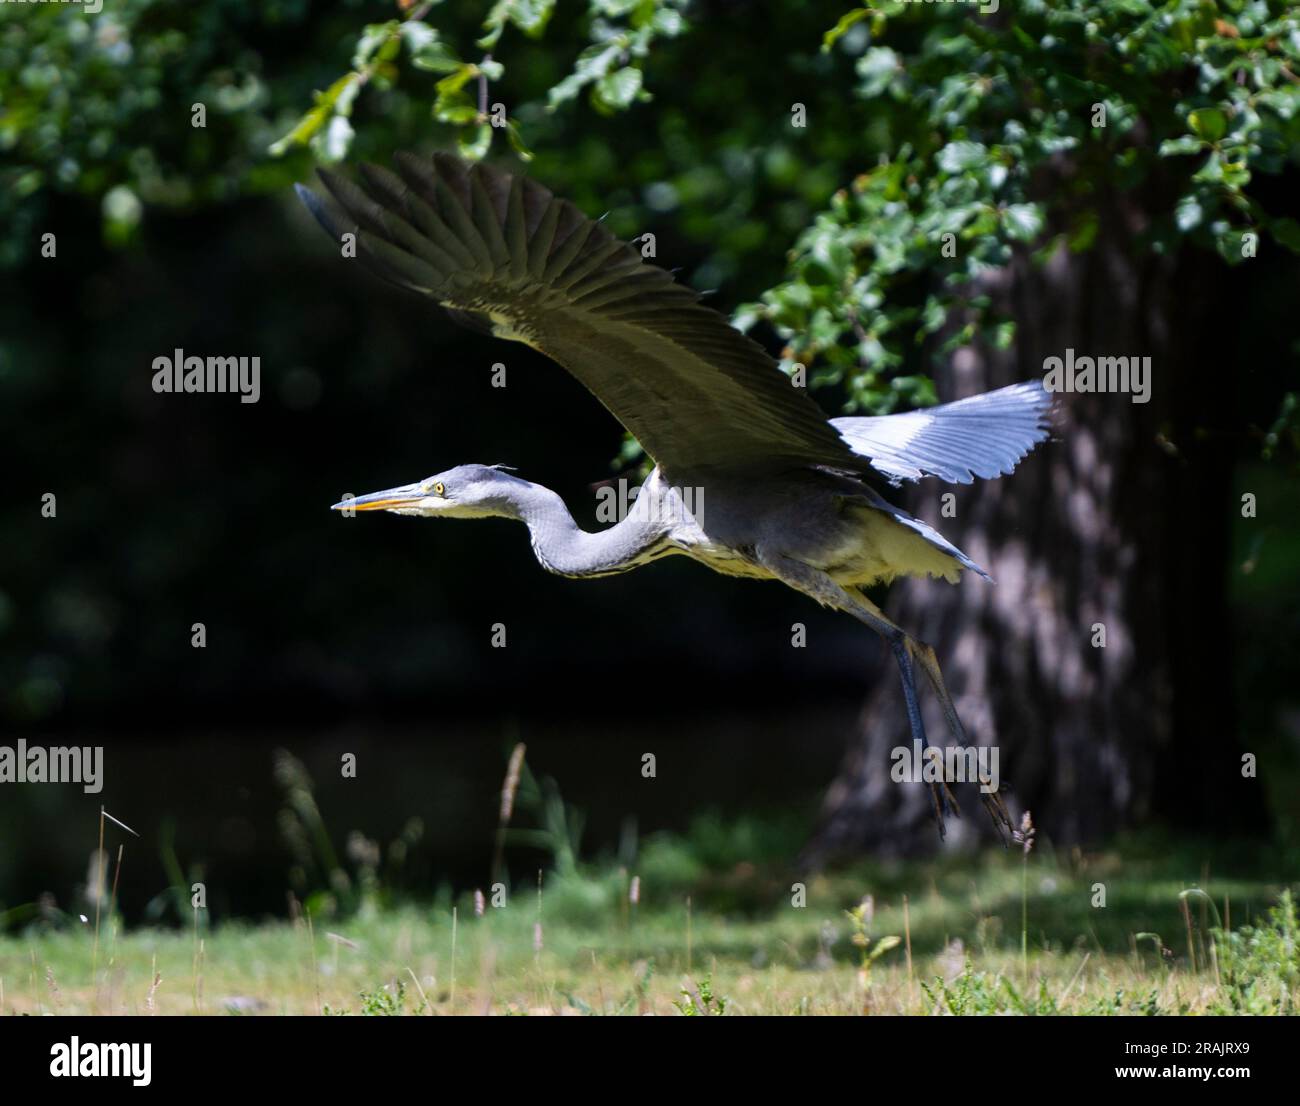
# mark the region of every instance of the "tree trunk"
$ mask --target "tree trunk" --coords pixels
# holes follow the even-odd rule
[[[1120,355],[1152,357],[1150,402],[1142,404],[1123,394],[1061,395],[1055,433],[1008,477],[959,487],[927,479],[903,493],[906,508],[933,524],[992,574],[996,587],[968,573],[957,588],[938,581],[909,580],[893,588],[886,610],[906,630],[934,646],[965,726],[975,744],[995,744],[1014,815],[1028,808],[1036,825],[1059,845],[1091,841],[1158,816],[1165,820],[1260,827],[1254,793],[1241,779],[1240,750],[1234,740],[1225,567],[1231,526],[1231,457],[1201,429],[1231,417],[1219,411],[1228,343],[1213,334],[1212,292],[1224,266],[1187,252],[1171,259],[1133,248],[1134,213],[1120,210],[1092,249],[1080,254],[1062,249],[1040,267],[1021,257],[989,283],[994,302],[1018,325],[1013,350],[964,349],[936,378],[945,401],[1043,375],[1046,357]],[[821,821],[802,859],[814,867],[841,853],[910,854],[936,847],[925,786],[890,780],[890,749],[910,744],[901,691],[892,664],[868,699],[858,734],[824,800]],[[969,785],[954,789],[966,817],[949,827],[950,841],[992,831]],[[946,744],[944,722],[922,681],[928,735]],[[956,518],[942,517],[940,495],[955,492]],[[1105,627],[1105,647],[1094,646],[1097,625]]]

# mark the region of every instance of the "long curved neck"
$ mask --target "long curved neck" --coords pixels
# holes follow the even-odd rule
[[[669,527],[651,512],[630,511],[622,520],[605,530],[593,533],[581,529],[558,494],[543,486],[520,480],[504,494],[500,513],[523,521],[529,527],[532,547],[540,564],[551,573],[575,577],[592,576],[626,571],[642,563],[667,534]]]

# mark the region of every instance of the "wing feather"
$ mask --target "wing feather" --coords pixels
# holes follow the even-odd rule
[[[873,467],[888,476],[893,484],[932,475],[949,482],[971,483],[975,477],[987,479],[1010,473],[1022,458],[1048,436],[1051,397],[1038,380],[1006,387],[936,407],[888,416],[835,418],[830,421],[854,450],[871,460]]]
[[[666,471],[723,470],[736,472],[818,465],[861,474],[871,463],[855,452],[805,394],[791,385],[770,356],[661,268],[645,263],[640,252],[534,181],[440,153],[430,159],[398,153],[394,171],[362,166],[357,183],[324,169],[320,176],[337,211],[301,187],[302,199],[330,233],[355,232],[359,259],[383,278],[438,300],[458,318],[490,322],[497,336],[526,342],[555,359],[596,395]]]

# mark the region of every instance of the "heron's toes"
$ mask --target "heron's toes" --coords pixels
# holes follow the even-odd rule
[[[945,782],[940,780],[929,784],[933,814],[941,840],[946,839],[946,816],[957,818],[961,816],[960,810],[952,793]]]
[[[996,834],[1005,848],[1009,840],[1009,834],[1015,829],[1000,790],[986,791],[981,784],[980,789],[981,800],[992,821]]]

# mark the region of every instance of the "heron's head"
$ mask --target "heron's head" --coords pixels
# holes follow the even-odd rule
[[[517,517],[516,505],[521,490],[531,487],[527,482],[511,475],[501,467],[472,464],[456,467],[414,483],[343,500],[333,505],[332,510],[383,511],[421,517],[478,518],[497,516]]]

